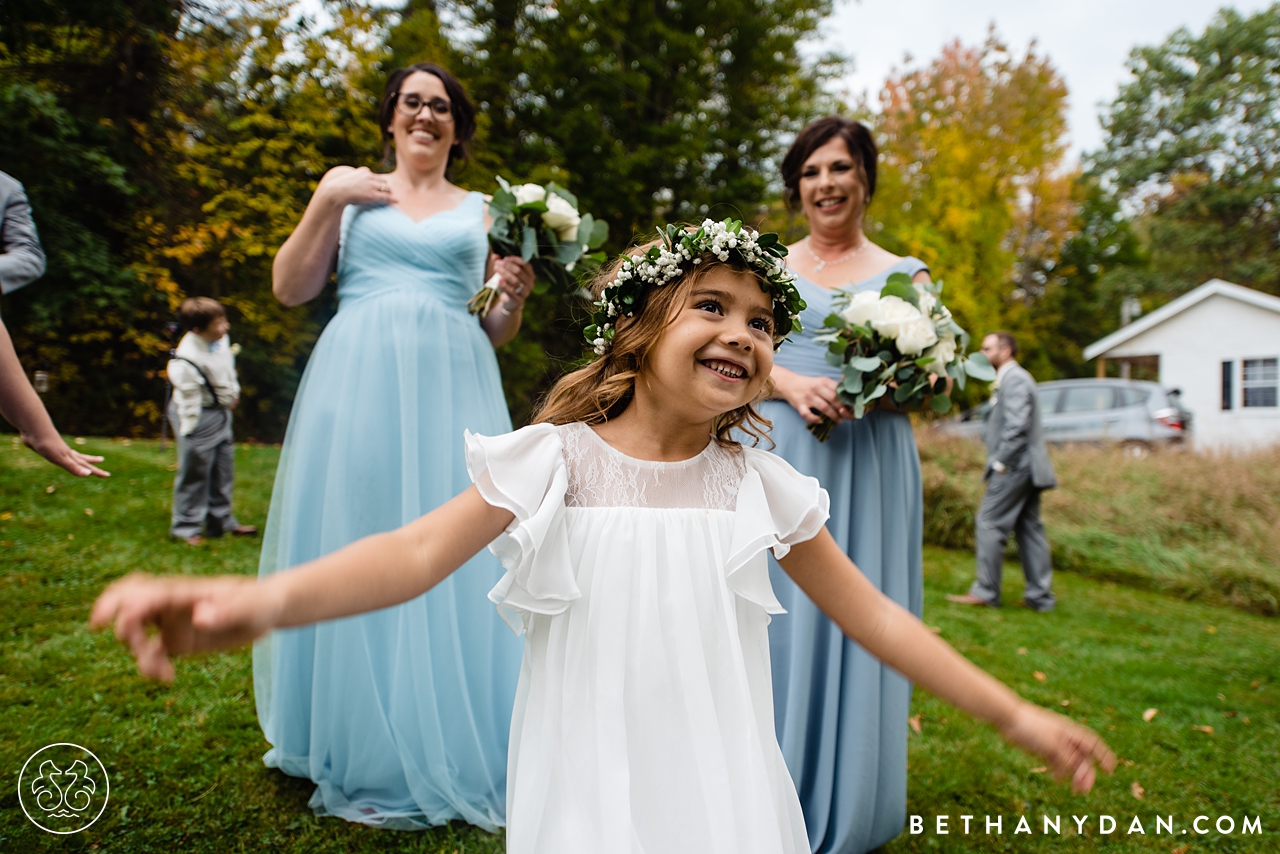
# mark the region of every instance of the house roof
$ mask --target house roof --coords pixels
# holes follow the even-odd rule
[[[1103,355],[1180,313],[1215,295],[1225,296],[1256,307],[1280,313],[1280,298],[1252,289],[1217,279],[1212,279],[1153,312],[1088,346],[1084,351],[1084,359],[1090,360]]]

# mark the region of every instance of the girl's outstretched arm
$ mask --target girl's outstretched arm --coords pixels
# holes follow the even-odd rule
[[[429,590],[496,538],[514,518],[510,511],[488,505],[473,486],[434,511],[397,530],[368,537],[294,569],[278,572],[263,581],[243,576],[194,577],[132,574],[113,583],[100,595],[91,612],[90,625],[96,629],[114,623],[116,636],[131,647],[143,675],[171,681],[175,675],[169,656],[238,646],[260,637],[274,628],[295,626],[362,613],[402,603]],[[152,636],[147,627],[155,626],[160,631]]]
[[[854,565],[825,528],[813,539],[793,547],[780,563],[810,598],[848,635],[876,657],[927,690],[966,712],[996,725],[1008,740],[1024,749],[1045,756],[1058,780],[1069,776],[1076,791],[1089,791],[1095,779],[1095,761],[1111,773],[1117,760],[1099,735],[1067,718],[1022,700],[1017,694],[960,655],[955,649],[925,628],[918,619],[880,592]]]

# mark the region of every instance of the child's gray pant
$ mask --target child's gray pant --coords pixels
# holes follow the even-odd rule
[[[170,532],[173,537],[188,538],[205,532],[207,536],[216,537],[239,526],[231,510],[234,473],[234,448],[231,411],[224,409],[207,409],[202,411],[198,424],[190,435],[177,437],[178,469],[174,484],[172,519]],[[171,405],[169,415],[171,424],[178,425],[176,407]]]

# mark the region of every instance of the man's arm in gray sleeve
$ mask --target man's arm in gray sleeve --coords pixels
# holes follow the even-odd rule
[[[1001,386],[999,390],[1005,415],[1001,435],[993,459],[1001,461],[1005,466],[1012,466],[1020,458],[1027,446],[1033,411],[1033,405],[1036,389],[1034,381],[1020,376],[1011,375]]]
[[[0,292],[9,293],[40,277],[45,272],[45,255],[40,243],[29,205],[21,184],[14,181],[15,185],[7,195],[0,223]]]

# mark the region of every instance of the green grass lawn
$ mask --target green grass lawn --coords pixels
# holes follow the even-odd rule
[[[5,440],[0,446],[0,551],[5,569],[0,597],[4,631],[0,653],[0,761],[11,782],[0,791],[0,851],[88,850],[130,852],[500,852],[500,838],[460,825],[422,833],[378,831],[312,815],[306,805],[313,786],[262,766],[264,743],[254,712],[249,651],[183,661],[174,688],[142,681],[114,638],[84,629],[89,605],[106,582],[130,570],[255,573],[258,541],[223,539],[195,549],[166,539],[174,454],[153,443],[91,440],[81,449],[106,455],[111,480],[75,480]],[[967,588],[973,559],[964,553],[930,549],[926,552],[925,621],[972,659],[1037,702],[1086,721],[1102,733],[1126,762],[1088,795],[1078,796],[1034,770],[1041,763],[1005,747],[996,734],[921,692],[912,706],[922,731],[910,737],[909,812],[922,814],[929,832],[898,837],[887,851],[1178,851],[1280,851],[1280,684],[1280,621],[1231,608],[1194,603],[1068,573],[1056,577],[1059,608],[1048,616],[1013,607],[996,612],[948,605],[942,594]],[[83,833],[58,838],[32,827],[18,806],[17,773],[31,752],[58,740],[83,744],[101,757],[111,776],[111,803],[100,821]],[[277,449],[247,446],[237,451],[237,513],[245,523],[264,524]],[[1235,836],[1180,834],[1197,815],[1235,817]],[[1062,816],[1062,837],[1041,835],[1043,814]],[[1155,836],[1155,815],[1174,816],[1175,835]],[[1003,815],[1003,835],[983,835],[985,815]],[[1240,835],[1241,819],[1260,816],[1263,836]],[[1108,838],[1098,834],[1098,815],[1116,816],[1118,827]],[[1021,598],[1016,568],[1010,567],[1006,602]],[[938,814],[950,815],[951,836],[931,832]],[[1085,841],[1077,837],[1071,815],[1089,816]],[[1013,835],[1018,816],[1026,815],[1036,833]],[[1125,835],[1135,814],[1142,820],[1147,836]],[[962,813],[976,816],[971,835],[960,835]],[[1141,717],[1147,707],[1160,710],[1149,723]]]

